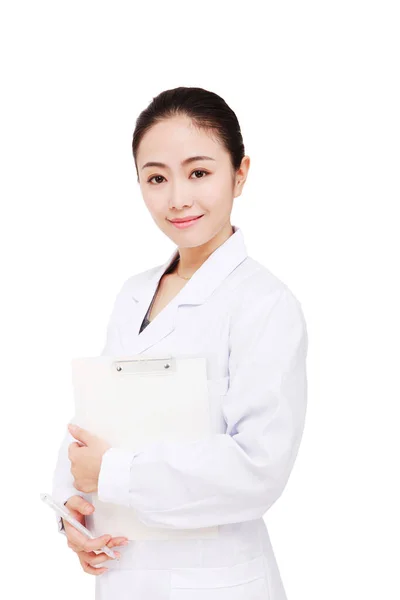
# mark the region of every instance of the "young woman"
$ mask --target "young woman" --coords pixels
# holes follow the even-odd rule
[[[129,277],[118,292],[109,323],[104,355],[206,355],[209,396],[214,436],[192,443],[157,442],[137,454],[120,448],[113,448],[83,429],[70,430],[61,447],[53,481],[53,496],[84,522],[90,508],[91,493],[96,492],[101,501],[132,507],[145,525],[175,529],[219,527],[216,539],[136,540],[121,546],[123,539],[106,536],[89,541],[68,523],[64,524],[69,546],[76,551],[84,571],[95,574],[97,600],[281,600],[287,599],[263,516],[283,492],[298,452],[304,425],[307,397],[306,360],[308,341],[304,316],[299,301],[280,279],[247,254],[242,230],[230,222],[233,200],[241,194],[249,169],[250,159],[245,154],[238,118],[221,97],[204,89],[180,87],[160,93],[139,116],[133,138],[133,153],[138,181],[146,205],[156,225],[177,247],[165,263]],[[94,554],[105,544],[120,547],[120,561],[111,560],[104,553]]]

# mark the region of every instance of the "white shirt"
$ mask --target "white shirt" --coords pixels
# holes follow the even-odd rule
[[[206,356],[209,394],[214,436],[195,442],[155,442],[135,452],[113,447],[103,455],[98,484],[98,496],[102,501],[134,508],[139,518],[149,526],[172,528],[196,528],[218,526],[218,537],[213,539],[152,540],[130,541],[128,546],[119,548],[121,560],[101,563],[111,571],[96,577],[96,599],[122,598],[122,590],[129,589],[129,598],[138,597],[148,600],[268,600],[287,600],[263,516],[282,493],[294,464],[303,433],[307,399],[306,361],[308,341],[305,319],[299,301],[284,283],[261,264],[247,255],[242,229],[233,225],[234,233],[212,253],[180,291],[139,335],[140,327],[162,276],[177,255],[177,248],[164,264],[129,277],[118,292],[109,322],[103,355],[141,354],[148,356],[189,354]],[[53,497],[61,503],[77,493],[91,501],[91,496],[74,489],[67,448],[75,439],[67,432],[60,449],[53,481]],[[90,527],[90,515],[85,522]]]

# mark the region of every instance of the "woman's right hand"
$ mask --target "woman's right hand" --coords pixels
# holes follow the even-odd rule
[[[88,538],[80,532],[71,524],[64,520],[63,521],[66,536],[68,540],[68,546],[77,553],[80,562],[84,571],[93,575],[100,575],[109,569],[105,568],[97,568],[93,566],[102,563],[106,560],[114,560],[103,552],[96,554],[94,551],[106,546],[110,548],[126,544],[123,543],[130,541],[125,537],[118,537],[112,538],[111,535],[106,535],[93,539]],[[74,495],[68,499],[65,505],[74,518],[76,518],[81,524],[85,526],[85,514],[91,514],[88,508],[92,507],[94,511],[94,506],[84,499],[82,496]],[[116,555],[120,558],[120,553],[115,551]]]

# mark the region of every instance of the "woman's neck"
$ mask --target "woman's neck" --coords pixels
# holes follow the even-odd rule
[[[179,252],[179,259],[172,273],[179,273],[180,276],[185,277],[191,277],[217,248],[221,245],[234,233],[232,225],[228,222],[213,238],[203,245],[191,248],[178,248]]]

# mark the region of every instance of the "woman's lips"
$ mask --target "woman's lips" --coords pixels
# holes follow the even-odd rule
[[[174,222],[170,221],[171,224],[180,229],[186,228],[191,226],[201,219],[203,215],[201,215],[201,216],[194,219],[192,219],[188,221],[178,222]]]

